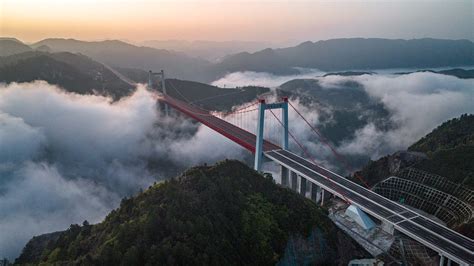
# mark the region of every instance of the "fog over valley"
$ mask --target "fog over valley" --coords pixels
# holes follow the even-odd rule
[[[0,249],[10,258],[15,258],[23,246],[33,235],[65,229],[70,223],[80,223],[84,220],[95,223],[101,221],[110,210],[117,207],[122,197],[131,195],[155,182],[174,175],[183,169],[196,164],[211,163],[226,158],[244,159],[251,163],[251,156],[239,146],[208,128],[180,117],[164,117],[155,102],[153,94],[140,85],[133,94],[118,101],[102,96],[73,94],[42,81],[28,83],[11,83],[0,88],[0,119],[2,127],[0,134],[0,169],[2,176],[0,184],[0,208],[5,215],[0,218]],[[269,73],[244,72],[231,74],[213,83],[217,85],[238,86],[254,84],[275,87],[266,97],[270,101],[275,101],[281,93],[290,92],[290,100],[316,127],[338,129],[344,121],[340,114],[346,109],[362,117],[354,132],[337,139],[330,135],[326,136],[334,142],[339,152],[352,159],[353,167],[358,168],[369,158],[373,159],[405,148],[444,121],[464,113],[474,113],[474,80],[427,72],[398,75],[379,74],[352,76],[329,75],[324,77],[321,72],[312,72],[299,76],[277,77],[284,84],[277,85]],[[290,130],[301,139],[318,161],[330,168],[344,170],[331,153],[295,113],[290,111]],[[331,92],[362,92],[367,98],[346,102],[340,97],[341,103],[331,101]],[[370,110],[358,108],[362,105],[382,107],[386,112],[371,115]],[[298,151],[298,147],[291,142],[291,149]]]

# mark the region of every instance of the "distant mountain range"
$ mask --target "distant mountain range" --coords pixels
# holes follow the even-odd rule
[[[175,40],[150,40],[141,42],[141,45],[154,48],[178,51],[185,53],[190,56],[202,58],[214,62],[224,58],[226,56],[244,51],[251,52],[255,52],[270,46],[272,45],[268,42],[244,41],[209,41],[199,40],[195,41]]]
[[[182,53],[167,50],[136,46],[121,41],[113,40],[94,42],[89,42],[70,39],[46,39],[31,45],[34,48],[45,46],[49,47],[53,52],[65,51],[87,55],[93,59],[111,66],[138,68],[140,69],[158,71],[164,68],[170,77],[199,81],[212,79],[207,70],[210,64],[208,61],[188,56]]]
[[[8,56],[21,53],[30,51],[33,49],[32,48],[16,39],[12,38],[0,38],[0,57],[7,56]]]
[[[218,67],[231,72],[248,70],[262,72],[268,72],[278,74],[292,74],[296,72],[294,67],[309,68],[315,68],[325,71],[333,71],[357,69],[414,68],[427,68],[449,66],[474,65],[474,43],[467,40],[450,40],[428,39],[400,40],[352,38],[354,39],[336,39],[314,42],[306,42],[294,47],[278,49],[267,49],[254,53],[242,53],[230,56],[221,62]]]
[[[373,39],[354,38],[350,39],[336,39],[314,42],[306,42],[294,47],[275,49],[268,48],[254,53],[243,52],[225,57],[221,62],[215,63],[202,59],[189,56],[185,53],[134,45],[115,40],[92,42],[81,41],[72,39],[46,39],[28,46],[15,39],[2,38],[0,42],[0,56],[6,56],[21,53],[35,49],[47,52],[62,52],[81,53],[95,60],[113,67],[134,68],[157,71],[164,68],[170,77],[207,83],[215,80],[230,72],[243,71],[267,72],[280,75],[294,74],[299,73],[298,68],[315,68],[327,71],[367,70],[391,68],[426,68],[474,65],[474,43],[466,40],[417,39],[409,40]],[[147,45],[172,47],[167,45],[151,42]],[[242,49],[251,49],[243,44]]]
[[[120,68],[113,71],[107,66],[79,53],[62,52],[52,53],[31,50],[13,55],[1,57],[0,66],[0,82],[29,82],[37,80],[44,80],[51,84],[55,84],[67,91],[82,94],[97,94],[111,97],[117,100],[134,92],[136,87],[133,82],[146,84],[148,80],[148,72],[140,69]],[[171,78],[166,81],[169,95],[181,100],[190,101],[207,109],[223,111],[228,110],[235,105],[241,104],[254,99],[260,94],[268,92],[268,88],[250,86],[241,88],[229,88],[225,89],[202,83]],[[154,81],[154,89],[161,90],[159,79]],[[132,82],[124,80],[123,76],[128,77]]]

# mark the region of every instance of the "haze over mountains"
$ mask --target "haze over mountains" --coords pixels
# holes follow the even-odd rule
[[[0,38],[0,56],[7,56],[21,53],[30,51],[33,49],[32,48],[25,44],[14,38]]]
[[[27,51],[33,48],[45,51],[80,53],[100,62],[115,67],[136,68],[146,70],[155,70],[166,69],[168,76],[181,79],[190,80],[209,83],[229,73],[239,71],[267,72],[279,75],[296,74],[302,72],[297,68],[315,68],[326,71],[340,71],[356,69],[413,68],[425,68],[474,65],[474,43],[467,40],[418,39],[408,40],[371,39],[355,38],[351,39],[337,39],[314,42],[306,42],[293,47],[276,49],[268,48],[253,53],[243,52],[225,57],[221,62],[215,63],[199,58],[199,51],[192,55],[174,51],[134,45],[114,40],[94,42],[89,42],[70,39],[46,39],[31,45],[31,48],[14,40],[0,40],[2,49],[1,56],[11,55]],[[245,44],[242,48],[249,49]]]
[[[420,68],[448,66],[474,65],[474,43],[467,40],[449,40],[427,39],[401,40],[352,38],[354,39],[336,39],[314,42],[306,42],[294,47],[275,49],[266,49],[252,54],[242,53],[226,58],[219,66],[232,72],[247,70],[280,74],[289,74],[298,73],[293,67],[310,68],[315,68],[326,71],[335,71],[355,69],[409,68],[416,67]]]
[[[148,40],[140,43],[141,45],[154,48],[178,51],[183,52],[190,56],[202,58],[212,62],[221,60],[226,56],[244,51],[251,52],[256,52],[267,47],[274,47],[270,42],[244,41],[211,41],[199,40],[195,41],[175,40]]]
[[[120,41],[113,40],[97,42],[88,42],[69,39],[47,39],[31,45],[33,47],[48,46],[53,51],[65,51],[84,54],[100,62],[113,66],[138,68],[148,70],[155,70],[166,69],[168,74],[172,77],[181,78],[191,80],[200,80],[207,77],[205,69],[211,64],[208,61],[188,56],[182,53],[160,49],[145,47],[139,47]]]

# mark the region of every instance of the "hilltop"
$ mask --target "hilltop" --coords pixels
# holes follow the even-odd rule
[[[276,185],[271,178],[262,176],[239,161],[225,161],[212,166],[194,167],[176,178],[154,185],[134,197],[122,200],[119,208],[111,212],[102,223],[91,225],[84,221],[83,226],[73,225],[59,235],[45,235],[47,245],[37,237],[28,243],[16,263],[21,265],[38,263],[92,265],[159,265],[166,264],[189,265],[237,265],[241,264],[262,265],[273,265],[283,258],[289,239],[296,238],[310,247],[309,254],[313,264],[347,264],[348,260],[366,255],[359,246],[335,227],[327,216],[327,212],[311,201],[285,188]],[[317,244],[305,241],[309,235],[318,239]],[[35,250],[35,246],[41,250]]]
[[[0,57],[3,56],[8,56],[16,54],[25,52],[32,51],[32,48],[25,44],[14,38],[0,38]]]
[[[92,94],[96,93],[101,95],[110,96],[115,99],[131,94],[135,88],[123,81],[118,77],[104,65],[95,61],[84,55],[67,52],[52,53],[35,51],[31,51],[1,58],[0,67],[0,81],[8,83],[13,82],[29,82],[37,80],[44,80],[51,84],[57,85],[63,88],[67,91],[82,94]]]

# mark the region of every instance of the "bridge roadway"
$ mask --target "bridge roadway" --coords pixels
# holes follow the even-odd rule
[[[432,249],[455,261],[474,266],[474,241],[444,226],[440,225],[421,215],[405,207],[328,170],[317,165],[272,143],[265,140],[263,148],[267,158],[282,165],[304,177],[311,182],[340,197],[347,199],[371,215],[394,226],[395,229],[409,236]],[[255,154],[256,135],[240,128],[217,117],[204,110],[168,96],[164,96],[158,100],[168,104],[174,108],[211,128],[242,146]]]
[[[455,261],[461,261],[469,265],[474,264],[474,241],[448,228],[438,224],[407,208],[351,181],[324,168],[318,166],[311,162],[288,151],[280,149],[266,152],[265,156],[295,172],[321,187],[342,198],[345,198],[362,209],[380,220],[385,221],[393,225],[395,229],[409,236]]]

